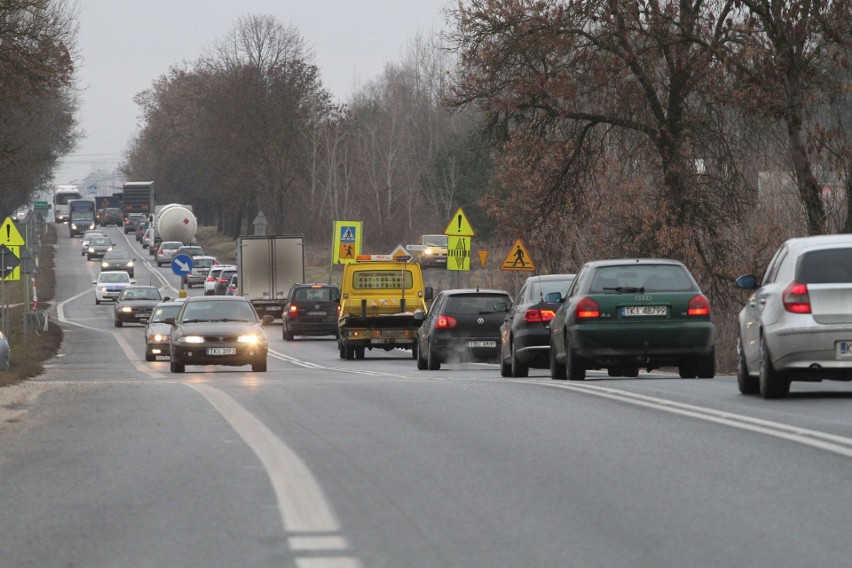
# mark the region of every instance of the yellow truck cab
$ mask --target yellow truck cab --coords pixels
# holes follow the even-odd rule
[[[432,300],[432,288],[425,288],[420,266],[406,257],[396,259],[389,255],[360,255],[354,263],[345,264],[341,288],[341,296],[338,326],[338,345],[341,359],[363,359],[367,349],[380,348],[386,351],[396,348],[412,349],[412,358],[416,358],[416,344],[417,332],[425,316],[428,302]]]

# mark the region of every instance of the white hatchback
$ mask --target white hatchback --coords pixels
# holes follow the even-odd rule
[[[771,260],[760,283],[754,275],[741,276],[736,282],[737,287],[754,291],[739,315],[739,334],[737,342],[738,370],[738,387],[743,394],[759,393],[765,398],[785,397],[789,392],[791,381],[852,380],[852,234],[840,234],[791,239],[782,244]]]
[[[100,273],[98,279],[92,282],[95,286],[96,304],[107,301],[116,301],[122,290],[135,282],[126,271],[110,271]]]
[[[177,250],[183,246],[183,243],[179,241],[162,241],[155,253],[155,258],[157,266],[161,266],[164,264],[170,264],[176,254]]]
[[[223,265],[219,264],[211,267],[204,282],[204,295],[214,295],[217,282],[220,273],[224,270],[236,270],[237,267],[233,265]]]

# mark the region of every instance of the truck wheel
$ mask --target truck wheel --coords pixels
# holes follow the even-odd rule
[[[347,360],[351,360],[355,358],[355,348],[352,346],[348,345],[348,343],[344,343],[345,355],[345,359]]]
[[[339,355],[340,359],[345,359],[345,348],[342,342],[338,341],[338,343]]]
[[[358,348],[354,348],[355,359],[362,360],[365,358],[365,351],[366,351],[365,347],[356,347]]]

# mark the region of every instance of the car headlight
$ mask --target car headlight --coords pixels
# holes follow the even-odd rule
[[[169,341],[169,336],[160,334],[153,334],[148,336],[149,341],[157,343]]]
[[[242,335],[238,337],[238,343],[244,343],[257,344],[261,339],[256,335]]]
[[[106,292],[107,291],[107,287],[105,286],[100,286],[99,285],[98,290],[102,292]]]
[[[178,342],[194,344],[199,344],[204,342],[204,338],[200,336],[184,336],[180,338],[179,337]]]
[[[112,246],[108,248],[107,251],[112,251],[113,249],[113,247]]]
[[[102,268],[106,268],[110,265],[109,264],[108,262],[102,262]]]
[[[89,253],[94,252],[94,247],[89,247],[88,250]]]
[[[132,312],[132,308],[127,306],[120,308],[120,311],[126,313],[130,313]]]
[[[424,255],[431,255],[433,254],[433,250],[430,248],[426,248],[424,251]]]
[[[132,260],[130,261],[126,264],[126,267],[133,267],[134,264]]]
[[[72,224],[71,227],[72,229],[76,230],[77,228],[76,224]]]

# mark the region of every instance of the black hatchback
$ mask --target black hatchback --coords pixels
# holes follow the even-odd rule
[[[511,306],[511,298],[508,292],[501,290],[458,289],[442,291],[435,300],[419,330],[416,357],[418,370],[439,370],[442,363],[453,361],[497,361],[499,356],[500,326]]]
[[[338,335],[338,308],[340,300],[340,292],[338,287],[330,284],[315,283],[313,284],[296,284],[290,290],[288,296],[288,302],[284,309],[282,317],[283,339],[287,341],[292,341],[295,335]]]

